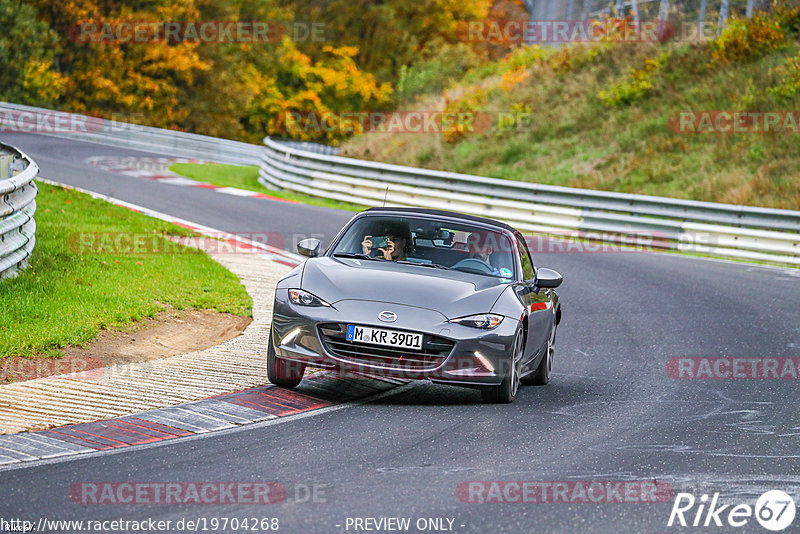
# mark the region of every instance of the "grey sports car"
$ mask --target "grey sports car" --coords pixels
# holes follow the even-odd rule
[[[271,382],[284,387],[295,387],[301,382],[306,366],[334,369],[339,373],[423,380],[480,389],[486,402],[513,402],[520,383],[546,385],[550,379],[556,330],[561,318],[561,304],[555,289],[562,283],[562,275],[544,267],[535,268],[524,239],[518,231],[502,222],[444,211],[403,208],[374,208],[355,215],[323,253],[318,239],[300,241],[297,251],[310,258],[282,278],[277,285],[268,351],[268,377]]]

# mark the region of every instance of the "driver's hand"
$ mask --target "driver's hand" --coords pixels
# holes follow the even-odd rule
[[[377,249],[382,252],[385,260],[393,260],[392,255],[395,249],[395,245],[393,241],[389,239],[387,249],[381,248]]]
[[[371,251],[372,247],[372,242],[370,238],[373,236],[367,235],[361,243],[362,249],[363,254],[365,254],[369,255]]]

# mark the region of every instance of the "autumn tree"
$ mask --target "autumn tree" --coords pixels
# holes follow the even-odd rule
[[[434,55],[441,44],[459,40],[457,29],[461,21],[486,18],[492,0],[280,0],[282,4],[295,7],[297,13],[311,21],[320,21],[325,24],[326,34],[332,43],[357,47],[358,51],[353,59],[360,68],[376,75],[382,81],[396,81],[402,65],[410,65]],[[316,51],[304,45],[302,50],[313,56]]]
[[[336,142],[346,131],[298,129],[295,119],[300,113],[315,116],[388,108],[393,104],[391,83],[396,81],[400,68],[441,54],[443,45],[460,42],[456,30],[460,22],[486,16],[492,0],[146,0],[0,0],[0,16],[5,32],[0,39],[0,65],[4,72],[2,92],[8,100],[53,106],[72,111],[259,143],[264,134]],[[289,31],[267,42],[190,39],[160,36],[149,39],[125,39],[105,29],[132,23],[199,23],[205,21],[260,22],[284,24]],[[293,30],[315,22],[322,22],[322,36],[299,36]],[[446,49],[442,61],[471,50],[468,43]]]
[[[0,78],[0,100],[43,106],[53,105],[64,91],[64,80],[52,67],[58,41],[57,35],[43,22],[37,19],[37,13],[33,6],[14,0],[0,0]]]
[[[316,62],[299,50],[286,38],[282,44],[282,53],[272,70],[256,73],[259,92],[248,110],[250,129],[284,137],[329,142],[336,142],[351,133],[342,121],[347,112],[370,110],[383,107],[388,103],[392,90],[388,83],[379,83],[372,74],[361,72],[353,61],[358,49],[351,47],[336,47],[324,45]],[[297,117],[305,117],[304,121],[298,121]]]
[[[182,104],[182,97],[195,88],[196,73],[211,69],[212,64],[201,59],[197,51],[198,43],[139,42],[132,39],[114,39],[101,32],[100,28],[115,28],[122,22],[169,20],[190,20],[197,17],[198,12],[191,1],[178,3],[167,0],[125,4],[109,1],[90,0],[77,2],[69,0],[37,0],[40,15],[59,36],[61,51],[56,58],[56,65],[67,80],[62,106],[69,110],[102,116],[121,115],[136,122],[145,121],[156,126],[175,127],[191,113]],[[85,29],[93,25],[98,29],[96,33]]]

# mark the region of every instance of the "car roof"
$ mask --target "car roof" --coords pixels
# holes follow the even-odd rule
[[[422,215],[446,217],[456,219],[480,223],[484,225],[507,230],[514,234],[519,234],[518,230],[505,223],[491,219],[449,211],[441,210],[401,207],[377,207],[368,209],[360,213],[365,214],[386,215],[390,214],[407,215]]]

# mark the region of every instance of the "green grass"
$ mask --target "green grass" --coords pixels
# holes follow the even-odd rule
[[[213,309],[238,315],[251,316],[252,301],[237,277],[205,254],[166,240],[164,235],[193,235],[189,231],[169,223],[145,216],[74,191],[39,183],[36,218],[36,244],[30,266],[16,278],[0,280],[0,358],[13,357],[60,356],[58,349],[69,344],[81,345],[95,338],[101,329],[115,329],[155,315],[164,309],[159,302],[176,308]],[[158,252],[134,254],[118,247],[114,253],[99,250],[99,240],[80,240],[89,233],[107,233],[118,235],[151,235]]]
[[[522,181],[600,190],[789,209],[800,209],[800,133],[685,134],[670,127],[669,119],[684,111],[765,111],[796,112],[800,107],[800,75],[797,68],[800,46],[800,17],[796,11],[779,42],[728,60],[718,59],[714,42],[680,43],[626,43],[567,46],[552,50],[522,49],[507,59],[469,71],[451,92],[450,101],[481,86],[488,97],[476,112],[496,113],[522,109],[531,110],[532,122],[503,132],[496,126],[449,141],[442,134],[366,134],[342,144],[342,156]],[[520,63],[528,70],[527,78],[509,87],[501,82],[499,75]],[[418,103],[406,102],[400,108],[430,109],[443,101],[439,92]],[[647,91],[630,93],[635,70],[652,85]],[[626,97],[616,105],[609,104],[601,95],[609,93]],[[796,88],[798,92],[782,96],[775,94],[775,87]],[[794,78],[787,79],[785,72],[794,72]]]
[[[269,190],[258,181],[259,171],[258,166],[242,166],[223,164],[176,163],[170,166],[171,171],[191,179],[224,187],[232,187],[266,194],[279,198],[300,202],[306,204],[351,211],[363,211],[365,206],[288,191]]]

